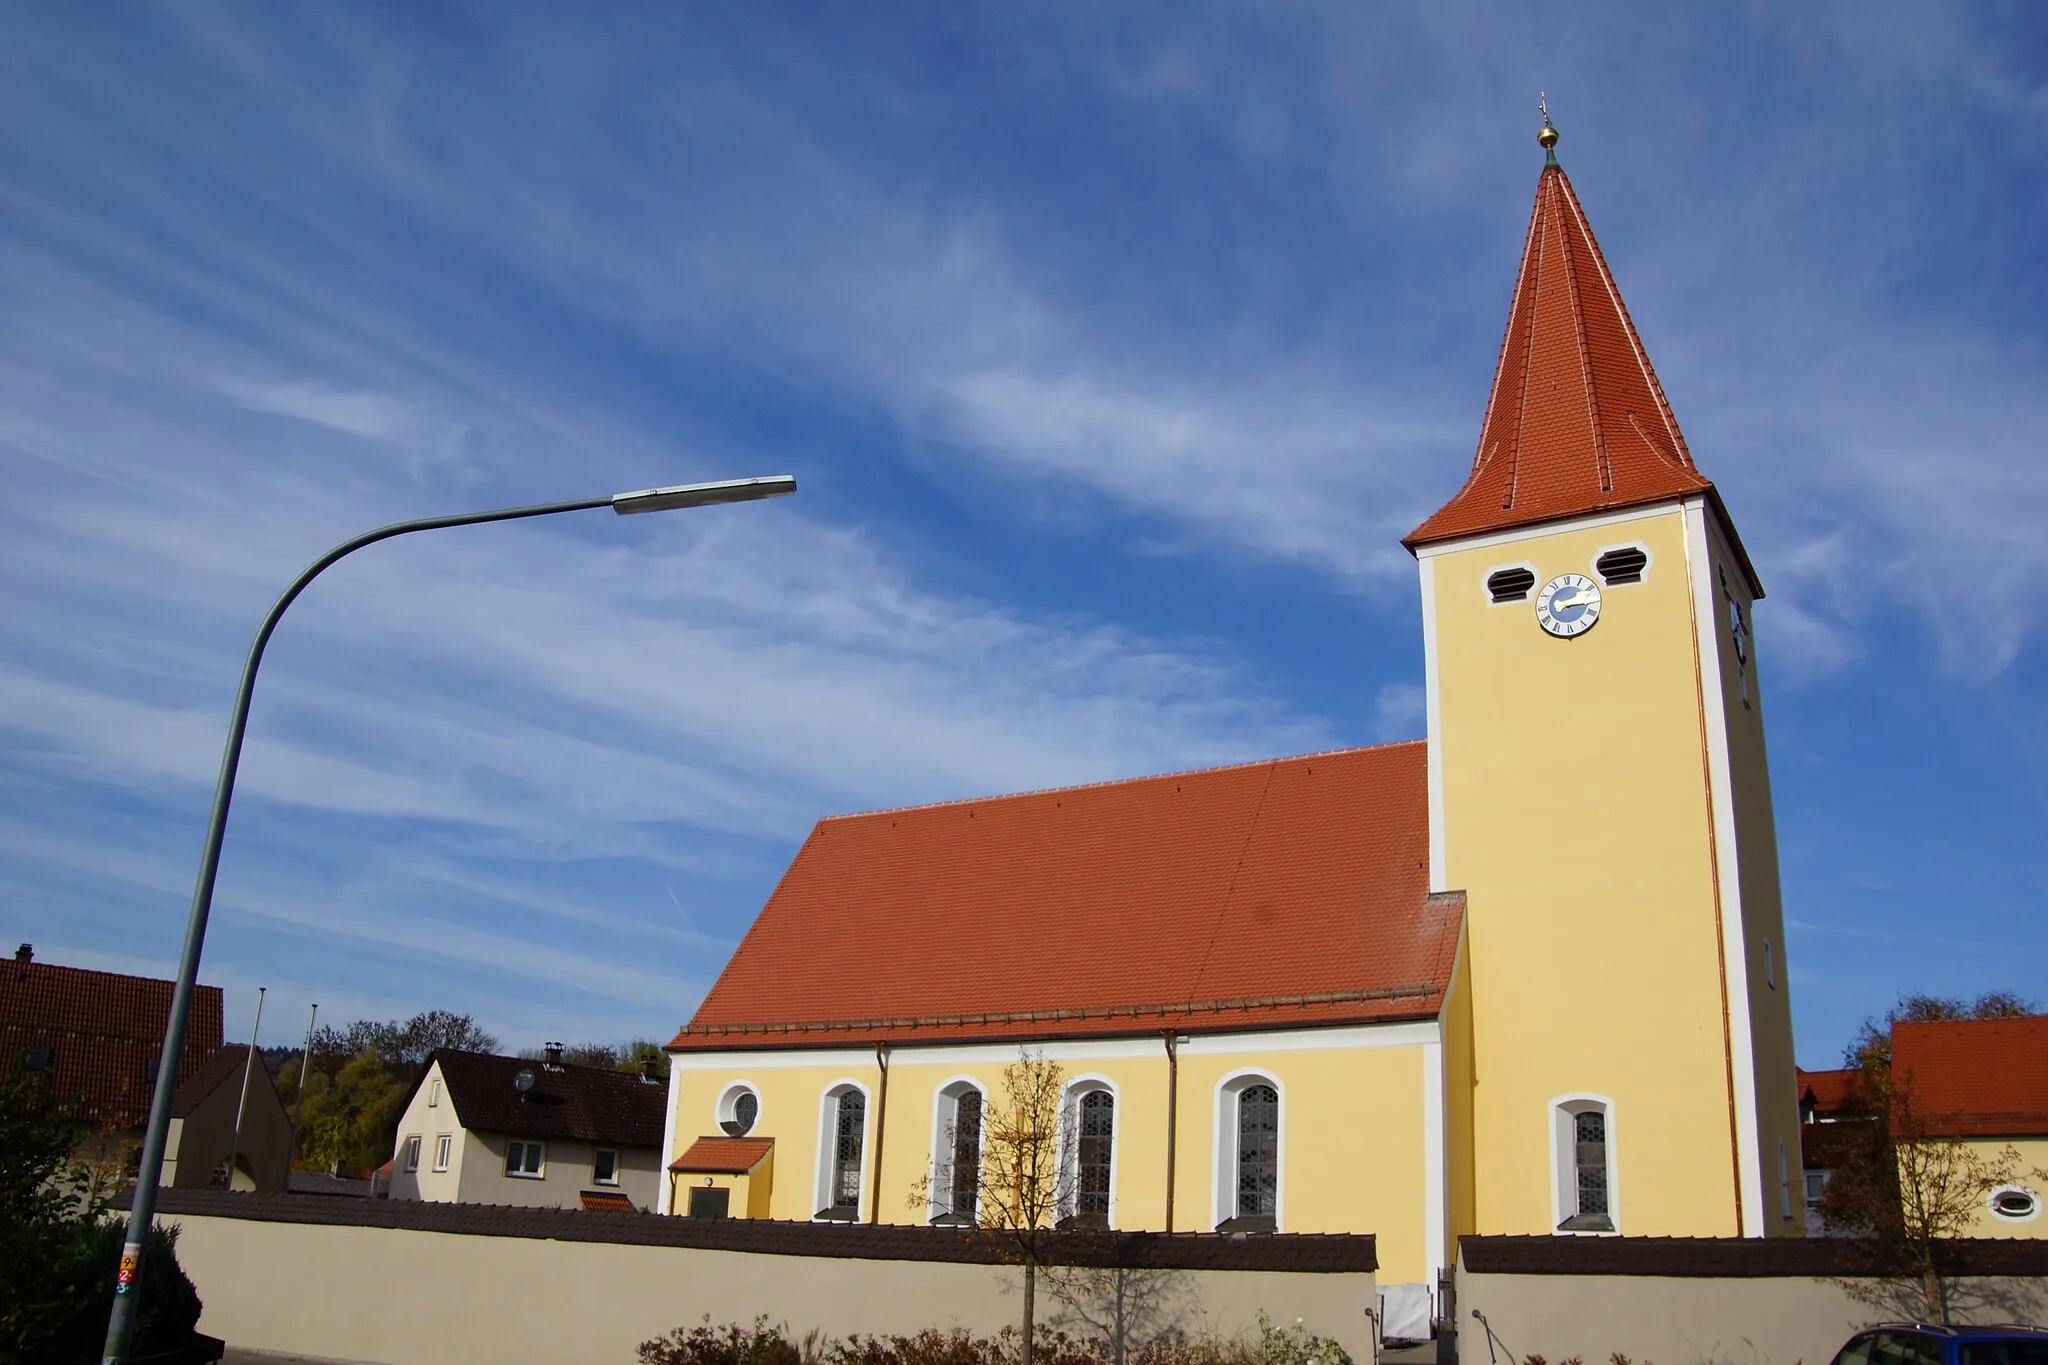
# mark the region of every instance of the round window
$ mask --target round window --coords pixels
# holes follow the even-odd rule
[[[1992,1212],[1998,1217],[2011,1220],[2029,1220],[2040,1212],[2041,1200],[2033,1191],[2019,1187],[2007,1187],[1993,1192],[1989,1201]]]
[[[722,1098],[719,1107],[719,1125],[725,1134],[735,1137],[744,1136],[752,1130],[759,1115],[759,1100],[755,1092],[745,1086],[735,1086],[728,1090]]]

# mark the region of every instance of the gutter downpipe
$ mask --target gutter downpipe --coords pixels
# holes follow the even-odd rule
[[[1168,1066],[1167,1129],[1165,1227],[1167,1233],[1174,1232],[1175,1186],[1177,1158],[1177,1038],[1173,1030],[1166,1030],[1163,1039]]]
[[[879,1073],[878,1097],[876,1109],[874,1168],[870,1184],[870,1205],[868,1222],[872,1225],[878,1222],[880,1189],[886,1129],[889,1065],[888,1058],[889,1044],[885,1041],[875,1044],[876,1061]]]

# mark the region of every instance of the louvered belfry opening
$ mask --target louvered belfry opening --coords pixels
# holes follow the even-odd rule
[[[1648,554],[1640,546],[1630,546],[1604,552],[1595,562],[1596,571],[1607,586],[1636,583],[1640,582],[1648,561]]]
[[[1488,577],[1486,585],[1492,601],[1498,603],[1525,600],[1535,584],[1535,574],[1525,567],[1499,570]]]

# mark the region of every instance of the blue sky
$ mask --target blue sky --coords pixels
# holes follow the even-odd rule
[[[1459,485],[1476,438],[1537,172],[1535,91],[1548,89],[1572,176],[1700,463],[1725,493],[1770,591],[1758,614],[1802,1062],[1827,1065],[1858,1020],[1904,991],[2042,990],[2048,591],[2048,15],[2037,6],[1224,6],[14,6],[0,27],[0,930],[55,961],[166,974],[172,969],[236,669],[269,599],[328,544],[389,520],[704,478],[795,472],[794,501],[624,520],[601,514],[429,535],[376,547],[328,573],[286,617],[260,685],[202,978],[227,987],[234,1033],[267,983],[266,1042],[295,1038],[312,999],[332,1019],[469,1010],[508,1043],[668,1034],[686,1017],[818,815],[1419,736],[1421,661],[1415,572],[1397,538]]]

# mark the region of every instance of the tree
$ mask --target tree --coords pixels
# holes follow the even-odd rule
[[[411,1084],[386,1066],[375,1051],[367,1049],[349,1061],[332,1077],[316,1070],[308,1076],[300,1139],[303,1166],[315,1170],[341,1169],[350,1172],[375,1168],[390,1156],[396,1129]]]
[[[1033,1365],[1037,1279],[1061,1244],[1084,1234],[1060,1227],[1062,1215],[1073,1204],[1072,1163],[1062,1159],[1059,1135],[1065,1076],[1063,1067],[1024,1047],[1017,1062],[1004,1067],[1001,1103],[984,1106],[976,1228],[996,1240],[1006,1255],[1023,1269],[1021,1365]],[[927,1175],[914,1185],[909,1202],[914,1209],[932,1206],[931,1180]]]

